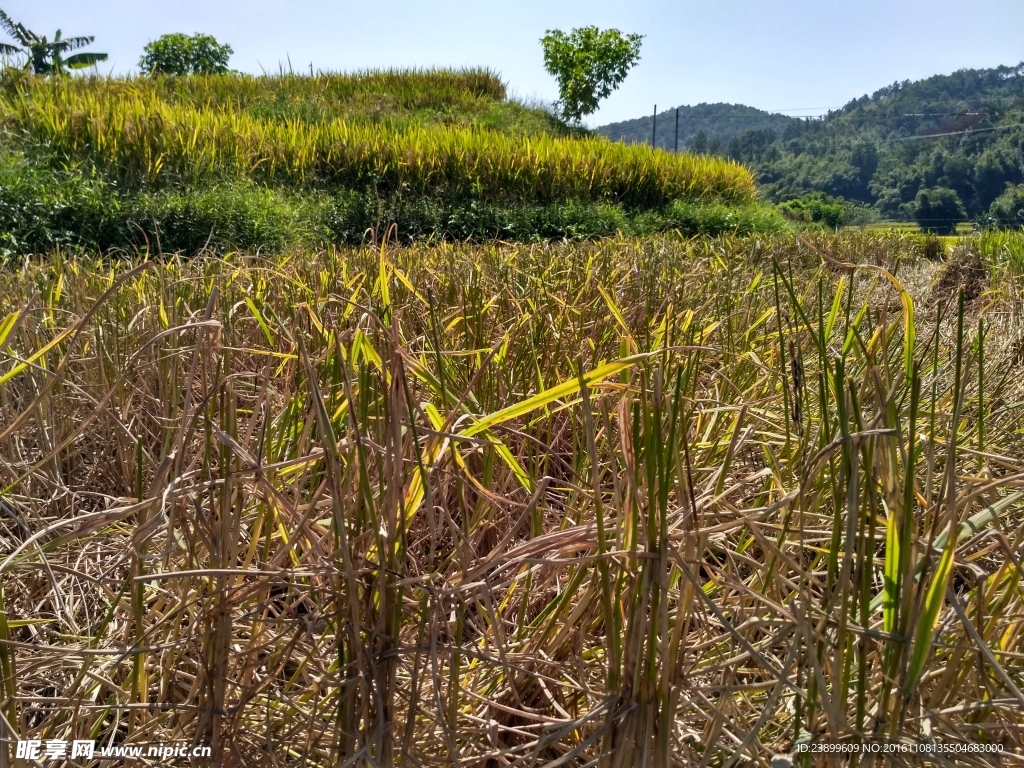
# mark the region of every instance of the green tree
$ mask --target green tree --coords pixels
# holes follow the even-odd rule
[[[180,75],[197,74],[220,74],[228,71],[228,61],[233,52],[230,45],[219,43],[213,36],[197,33],[191,36],[179,33],[165,35],[145,46],[144,53],[139,62],[140,70],[146,74]]]
[[[107,59],[107,54],[85,52],[69,56],[65,58],[65,54],[90,44],[95,40],[93,36],[62,38],[61,30],[57,30],[53,41],[28,29],[23,25],[14,22],[4,11],[0,9],[0,26],[21,45],[18,46],[0,43],[0,55],[5,56],[26,55],[25,69],[39,75],[64,74],[67,69],[81,69]]]
[[[880,157],[878,149],[874,143],[862,142],[855,146],[851,154],[850,163],[857,171],[857,180],[850,191],[855,199],[862,201],[871,201],[871,194],[869,185],[880,164]]]
[[[922,230],[948,235],[955,234],[957,223],[966,220],[966,214],[960,198],[954,190],[944,187],[932,187],[934,188],[919,190],[913,208],[915,219]]]
[[[705,130],[701,129],[694,137],[689,148],[692,153],[697,154],[707,154],[708,152],[709,143],[707,134]]]
[[[1005,191],[1008,185],[1015,185],[1024,180],[1018,156],[1013,147],[1006,145],[997,145],[982,152],[977,158],[974,165],[974,185],[977,192],[977,200],[981,208],[988,208]]]
[[[546,71],[557,79],[559,88],[559,106],[564,119],[576,122],[597,110],[598,104],[620,85],[639,58],[642,35],[634,34],[623,35],[618,29],[599,30],[596,26],[573,29],[568,35],[559,30],[549,30],[541,40]]]
[[[990,207],[989,214],[997,226],[1007,228],[1017,228],[1024,227],[1024,184],[1008,187],[1004,193],[997,197]]]

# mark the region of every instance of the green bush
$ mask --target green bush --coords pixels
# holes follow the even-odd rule
[[[336,194],[325,218],[325,226],[334,242],[356,244],[365,240],[369,229],[379,238],[394,224],[398,240],[405,242],[429,238],[449,240],[498,240],[521,241],[559,239],[584,239],[608,236],[629,229],[628,219],[620,207],[608,204],[571,203],[551,205],[496,206],[479,202],[447,202],[434,198],[384,199],[352,192]]]
[[[913,209],[914,217],[922,231],[931,232],[942,235],[955,235],[957,223],[967,220],[966,213],[960,198],[954,190],[943,187],[928,188],[918,192]]]
[[[989,211],[990,218],[996,226],[1004,228],[1019,228],[1024,226],[1024,184],[1008,187],[992,204]]]
[[[299,195],[252,185],[220,185],[197,191],[179,192],[164,192],[141,197],[135,209],[134,217],[146,233],[151,248],[157,247],[166,252],[194,253],[206,247],[212,247],[218,250],[262,250],[276,252],[294,246],[322,243],[329,235],[324,223],[324,205],[320,197]]]
[[[58,248],[89,248],[104,250],[126,244],[127,239],[122,200],[116,189],[99,179],[91,178],[73,170],[51,173],[41,170],[21,157],[8,154],[0,156],[0,257],[22,254],[50,252]]]
[[[794,199],[780,204],[779,208],[782,215],[794,221],[810,224],[817,224],[830,229],[839,229],[845,222],[845,208],[843,199],[806,197]]]
[[[687,203],[678,201],[659,209],[631,211],[612,203],[574,201],[548,204],[496,204],[479,201],[413,196],[382,196],[345,189],[332,194],[267,187],[245,181],[186,190],[170,188],[154,192],[131,193],[77,168],[51,173],[43,163],[31,163],[16,155],[0,153],[0,256],[50,252],[58,248],[99,251],[146,248],[153,252],[193,254],[203,249],[278,252],[291,248],[360,243],[389,232],[405,243],[426,239],[531,241],[592,239],[622,234],[641,235],[674,229],[689,235],[773,233],[786,230],[786,222],[771,208],[758,204],[736,207],[714,203]]]
[[[679,230],[685,234],[702,234],[712,236],[724,234],[744,235],[757,234],[774,234],[789,231],[790,227],[773,207],[756,204],[734,207],[716,203],[700,204],[677,201],[667,207],[664,212],[666,228]]]

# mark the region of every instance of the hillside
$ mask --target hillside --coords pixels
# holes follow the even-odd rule
[[[916,82],[898,82],[856,100],[818,120],[777,120],[771,125],[751,126],[724,142],[721,154],[745,163],[754,173],[767,199],[782,201],[814,194],[841,198],[870,208],[879,216],[896,219],[924,218],[921,207],[937,189],[955,192],[953,217],[1016,227],[1023,223],[1024,189],[1024,139],[1024,66],[959,71],[948,75],[938,75]],[[664,136],[659,125],[659,145]]]
[[[743,105],[723,103],[702,103],[694,106],[683,105],[679,107],[679,148],[697,152],[714,154],[722,152],[734,137],[748,130],[777,130],[799,119]],[[652,127],[656,129],[655,146],[671,150],[675,147],[675,131],[676,107],[657,113],[657,124],[653,126],[652,115],[598,127],[596,132],[613,140],[628,143],[651,143]]]
[[[625,146],[568,127],[546,112],[508,99],[501,79],[486,70],[425,70],[268,77],[225,75],[172,78],[42,78],[9,71],[0,79],[0,250],[9,254],[47,251],[59,246],[100,249],[146,247],[189,252],[205,247],[280,250],[298,244],[313,246],[361,242],[370,231],[381,234],[394,224],[399,238],[534,240],[674,229],[690,232],[749,231],[783,227],[777,216],[756,204],[753,179],[732,159],[675,155],[641,146]]]

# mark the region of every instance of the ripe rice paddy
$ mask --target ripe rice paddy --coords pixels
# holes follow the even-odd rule
[[[61,163],[84,163],[128,186],[198,185],[242,177],[259,183],[329,190],[346,189],[371,190],[381,195],[396,194],[482,200],[552,203],[574,200],[617,203],[628,207],[649,208],[680,200],[706,200],[740,204],[753,202],[756,192],[749,171],[731,160],[669,153],[613,143],[602,138],[505,133],[462,123],[444,125],[323,117],[314,121],[294,117],[265,116],[251,110],[243,99],[204,100],[202,87],[196,85],[190,100],[175,91],[141,82],[116,80],[49,81],[11,80],[0,103],[0,125],[32,146],[43,147]],[[385,76],[367,77],[372,85]]]

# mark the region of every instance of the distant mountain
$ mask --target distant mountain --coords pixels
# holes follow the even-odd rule
[[[778,202],[810,196],[839,198],[873,208],[881,217],[910,219],[937,194],[949,200],[945,190],[953,190],[966,217],[975,220],[995,220],[1010,227],[1024,225],[1024,63],[987,69],[962,70],[917,81],[897,82],[861,97],[819,119],[790,118],[739,105],[719,104],[680,108],[680,148],[698,149],[702,129],[709,143],[699,151],[731,156],[753,169],[765,197]],[[651,117],[600,127],[597,132],[624,141],[650,141]],[[674,110],[658,114],[657,145],[671,149],[674,136]],[[720,145],[710,146],[716,137]]]
[[[780,130],[786,125],[799,120],[788,116],[769,112],[745,105],[721,103],[703,103],[693,106],[679,106],[679,149],[693,148],[695,141],[699,151],[705,152],[724,147],[736,136],[748,130]],[[595,132],[626,143],[651,143],[653,125],[652,114],[641,118],[610,124],[597,128]],[[656,146],[671,150],[674,146],[676,107],[657,114],[656,137]]]

